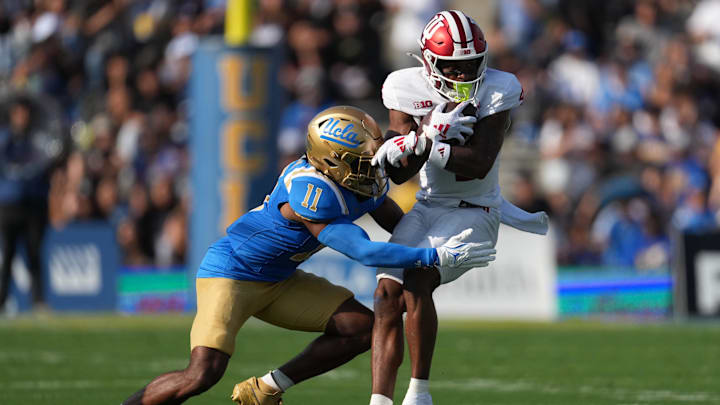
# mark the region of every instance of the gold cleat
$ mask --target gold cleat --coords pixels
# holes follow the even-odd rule
[[[281,398],[282,392],[280,391],[275,391],[261,380],[260,380],[255,377],[252,377],[244,381],[235,385],[231,396],[231,400],[241,405],[282,405],[283,403]]]

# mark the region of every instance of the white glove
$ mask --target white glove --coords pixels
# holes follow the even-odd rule
[[[471,101],[466,101],[459,104],[452,110],[446,113],[443,112],[447,102],[443,102],[435,107],[428,123],[423,126],[423,135],[437,143],[439,141],[446,141],[452,139],[457,139],[462,146],[465,142],[465,136],[473,134],[473,126],[478,119],[474,116],[465,116],[461,113]]]
[[[472,229],[467,229],[459,234],[452,237],[441,246],[436,249],[439,261],[438,266],[438,270],[441,276],[441,284],[453,281],[472,268],[484,267],[488,266],[489,262],[495,260],[495,256],[496,250],[492,248],[492,241],[487,241],[478,243],[470,242],[463,242],[472,234]]]
[[[381,146],[375,154],[371,161],[372,166],[384,166],[386,161],[395,167],[399,167],[401,159],[413,154],[420,156],[425,152],[427,138],[418,135],[413,131],[403,136],[396,136],[386,141]]]

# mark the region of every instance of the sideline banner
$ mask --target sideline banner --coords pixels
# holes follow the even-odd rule
[[[120,259],[114,229],[108,224],[101,222],[71,224],[60,230],[48,228],[44,243],[42,260],[44,271],[44,282],[47,302],[53,310],[91,311],[110,311],[115,309],[116,291],[116,273]]]
[[[720,230],[711,232],[679,234],[675,236],[676,241],[675,262],[673,268],[675,281],[674,296],[674,309],[676,314],[681,315],[712,317],[720,317]]]
[[[436,308],[439,315],[454,318],[521,319],[544,320],[557,318],[555,250],[551,236],[541,236],[523,232],[501,225],[497,249],[497,260],[485,268],[470,271],[454,282],[439,287],[434,294]],[[330,249],[323,249],[299,267],[306,271],[322,276],[353,291],[360,302],[371,308],[375,286],[375,269],[364,266]],[[356,222],[368,232],[372,240],[387,241],[390,236],[367,217],[363,217]]]
[[[275,134],[280,112],[280,89],[277,83],[278,51],[274,49],[247,47],[228,48],[219,36],[202,41],[193,58],[193,69],[189,87],[191,107],[190,122],[191,180],[193,197],[189,239],[188,276],[193,278],[207,247],[225,233],[225,228],[240,216],[261,203],[266,195],[270,193],[275,182],[276,147]]]
[[[160,268],[150,267],[138,268],[124,267],[118,270],[118,290],[117,307],[118,311],[129,314],[148,313],[183,312],[191,311],[196,304],[190,300],[190,284],[185,267]]]
[[[497,259],[486,268],[470,271],[454,282],[439,287],[434,294],[438,314],[455,317],[550,320],[557,317],[555,249],[551,235],[542,236],[520,231],[501,224],[497,246]]]
[[[632,268],[621,268],[602,266],[594,267],[567,267],[559,269],[558,278],[558,289],[559,312],[561,317],[587,317],[591,316],[610,317],[664,318],[672,313],[672,279],[668,267],[649,270],[640,270]]]

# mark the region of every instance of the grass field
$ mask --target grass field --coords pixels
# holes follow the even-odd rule
[[[436,405],[495,404],[720,404],[720,324],[648,324],[638,325],[583,322],[531,323],[442,322],[434,361],[431,388]],[[19,404],[117,404],[156,375],[186,366],[190,317],[123,317],[119,316],[30,318],[0,320],[0,405]],[[250,376],[263,374],[299,351],[314,335],[285,331],[252,321],[239,334],[237,351],[224,378],[210,391],[188,402],[192,404],[230,404],[228,398],[233,384]],[[339,369],[294,387],[285,396],[285,404],[368,404],[370,382],[368,353]],[[407,359],[401,370],[396,396],[399,404],[409,379]]]

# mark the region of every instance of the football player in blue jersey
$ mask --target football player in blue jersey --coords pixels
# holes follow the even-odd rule
[[[395,244],[370,241],[366,233],[352,222],[367,212],[390,233],[402,216],[402,211],[386,194],[388,187],[383,171],[371,165],[372,157],[382,143],[381,131],[371,116],[356,108],[342,106],[327,109],[317,115],[308,126],[306,155],[286,166],[272,192],[261,205],[244,215],[227,228],[227,235],[210,246],[196,275],[197,312],[191,331],[191,353],[188,368],[160,375],[128,399],[124,404],[177,404],[210,388],[221,378],[234,351],[236,334],[250,316],[284,328],[323,333],[302,352],[285,364],[260,378],[252,377],[234,386],[231,400],[244,405],[280,404],[282,393],[293,385],[337,367],[369,349],[373,317],[372,312],[354,299],[351,292],[324,279],[297,269],[298,265],[324,246],[330,247],[368,266],[412,268],[422,272],[432,265],[447,271],[463,272],[470,268],[486,266],[495,257],[489,243],[466,243],[467,230],[438,248],[413,248]]]

